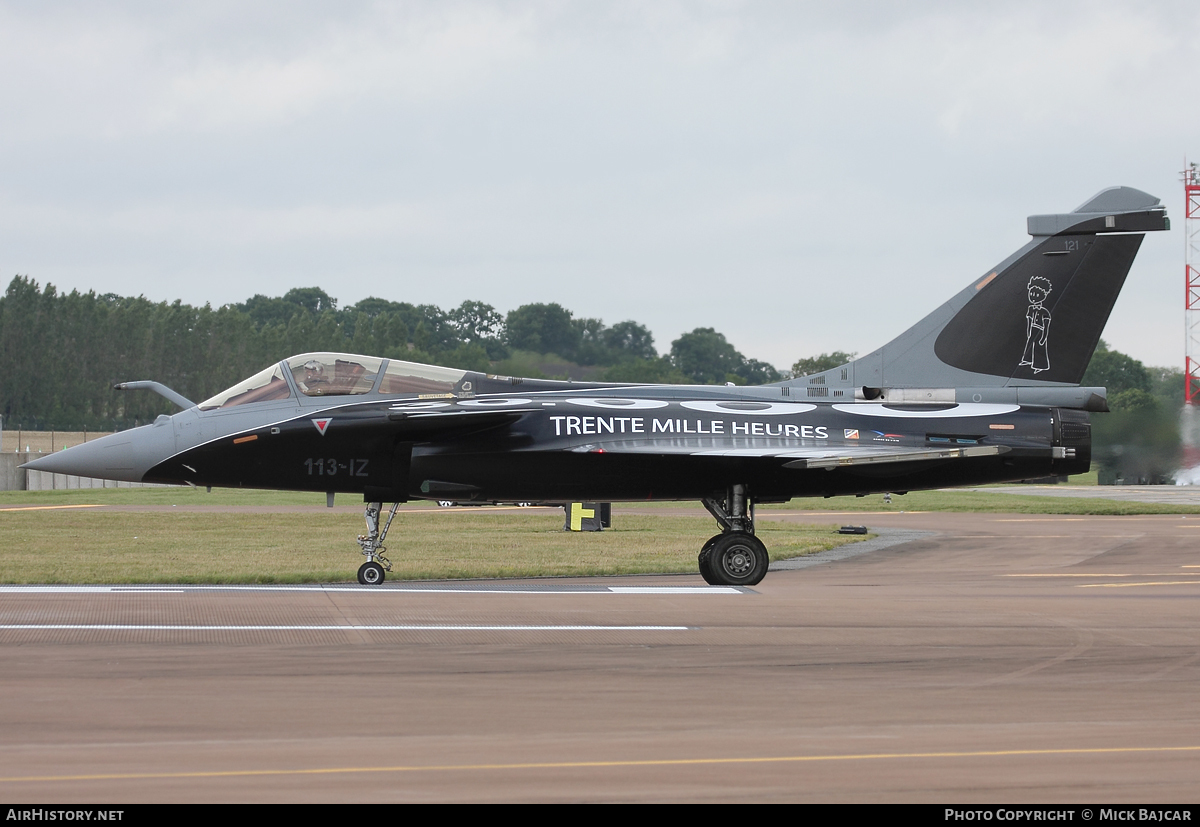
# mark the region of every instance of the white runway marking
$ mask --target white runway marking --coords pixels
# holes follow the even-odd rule
[[[705,586],[698,586],[694,587],[608,587],[605,591],[615,594],[743,594],[737,588],[731,587]]]
[[[96,624],[1,624],[0,630],[26,631],[51,630],[98,631],[684,631],[693,628],[686,626],[620,626],[598,625],[461,625],[439,624],[358,625],[188,625]]]
[[[249,586],[227,585],[194,586],[164,585],[105,585],[47,586],[0,586],[0,596],[7,594],[130,593],[150,593],[154,594],[208,591],[354,592],[364,594],[497,594],[530,595],[595,594],[630,595],[646,594],[715,595],[746,594],[744,590],[734,587],[708,586],[660,586],[648,587],[626,586],[515,586],[510,588],[449,586],[426,586],[382,587],[301,585],[294,586],[278,585]]]

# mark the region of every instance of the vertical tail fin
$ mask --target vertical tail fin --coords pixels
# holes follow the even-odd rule
[[[1102,191],[1071,213],[1032,216],[1027,220],[1031,241],[900,336],[874,352],[824,374],[793,380],[793,384],[809,384],[811,390],[841,386],[855,388],[859,397],[905,399],[904,389],[942,389],[943,401],[952,401],[968,390],[967,400],[1066,398],[1048,389],[1078,386],[1146,232],[1169,229],[1169,221],[1159,199],[1133,188],[1115,187]],[[820,390],[812,396],[828,396],[830,391]]]

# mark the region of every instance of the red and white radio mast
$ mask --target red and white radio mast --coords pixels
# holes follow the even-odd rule
[[[1185,166],[1183,173],[1185,196],[1184,240],[1185,244],[1185,351],[1186,365],[1185,402],[1190,405],[1200,404],[1200,172],[1197,168],[1197,162]]]
[[[1180,417],[1183,468],[1179,472],[1178,479],[1189,484],[1200,484],[1200,170],[1195,162],[1188,164],[1185,159],[1185,168],[1182,174],[1185,193],[1184,235],[1185,257],[1185,401]]]

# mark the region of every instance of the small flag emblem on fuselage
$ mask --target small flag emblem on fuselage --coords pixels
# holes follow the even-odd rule
[[[856,429],[844,429],[844,439],[859,439],[859,431]]]
[[[324,435],[328,427],[332,420],[331,418],[320,418],[311,420],[321,435]]]

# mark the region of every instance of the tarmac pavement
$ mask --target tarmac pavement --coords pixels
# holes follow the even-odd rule
[[[1105,517],[1001,514],[779,512],[762,518],[854,523],[909,534],[910,541],[796,570],[774,570],[754,589],[710,589],[695,575],[321,588],[0,588],[0,795],[11,801],[106,803],[216,801],[878,801],[1036,803],[1195,802],[1200,766],[1200,518],[1161,515]]]

